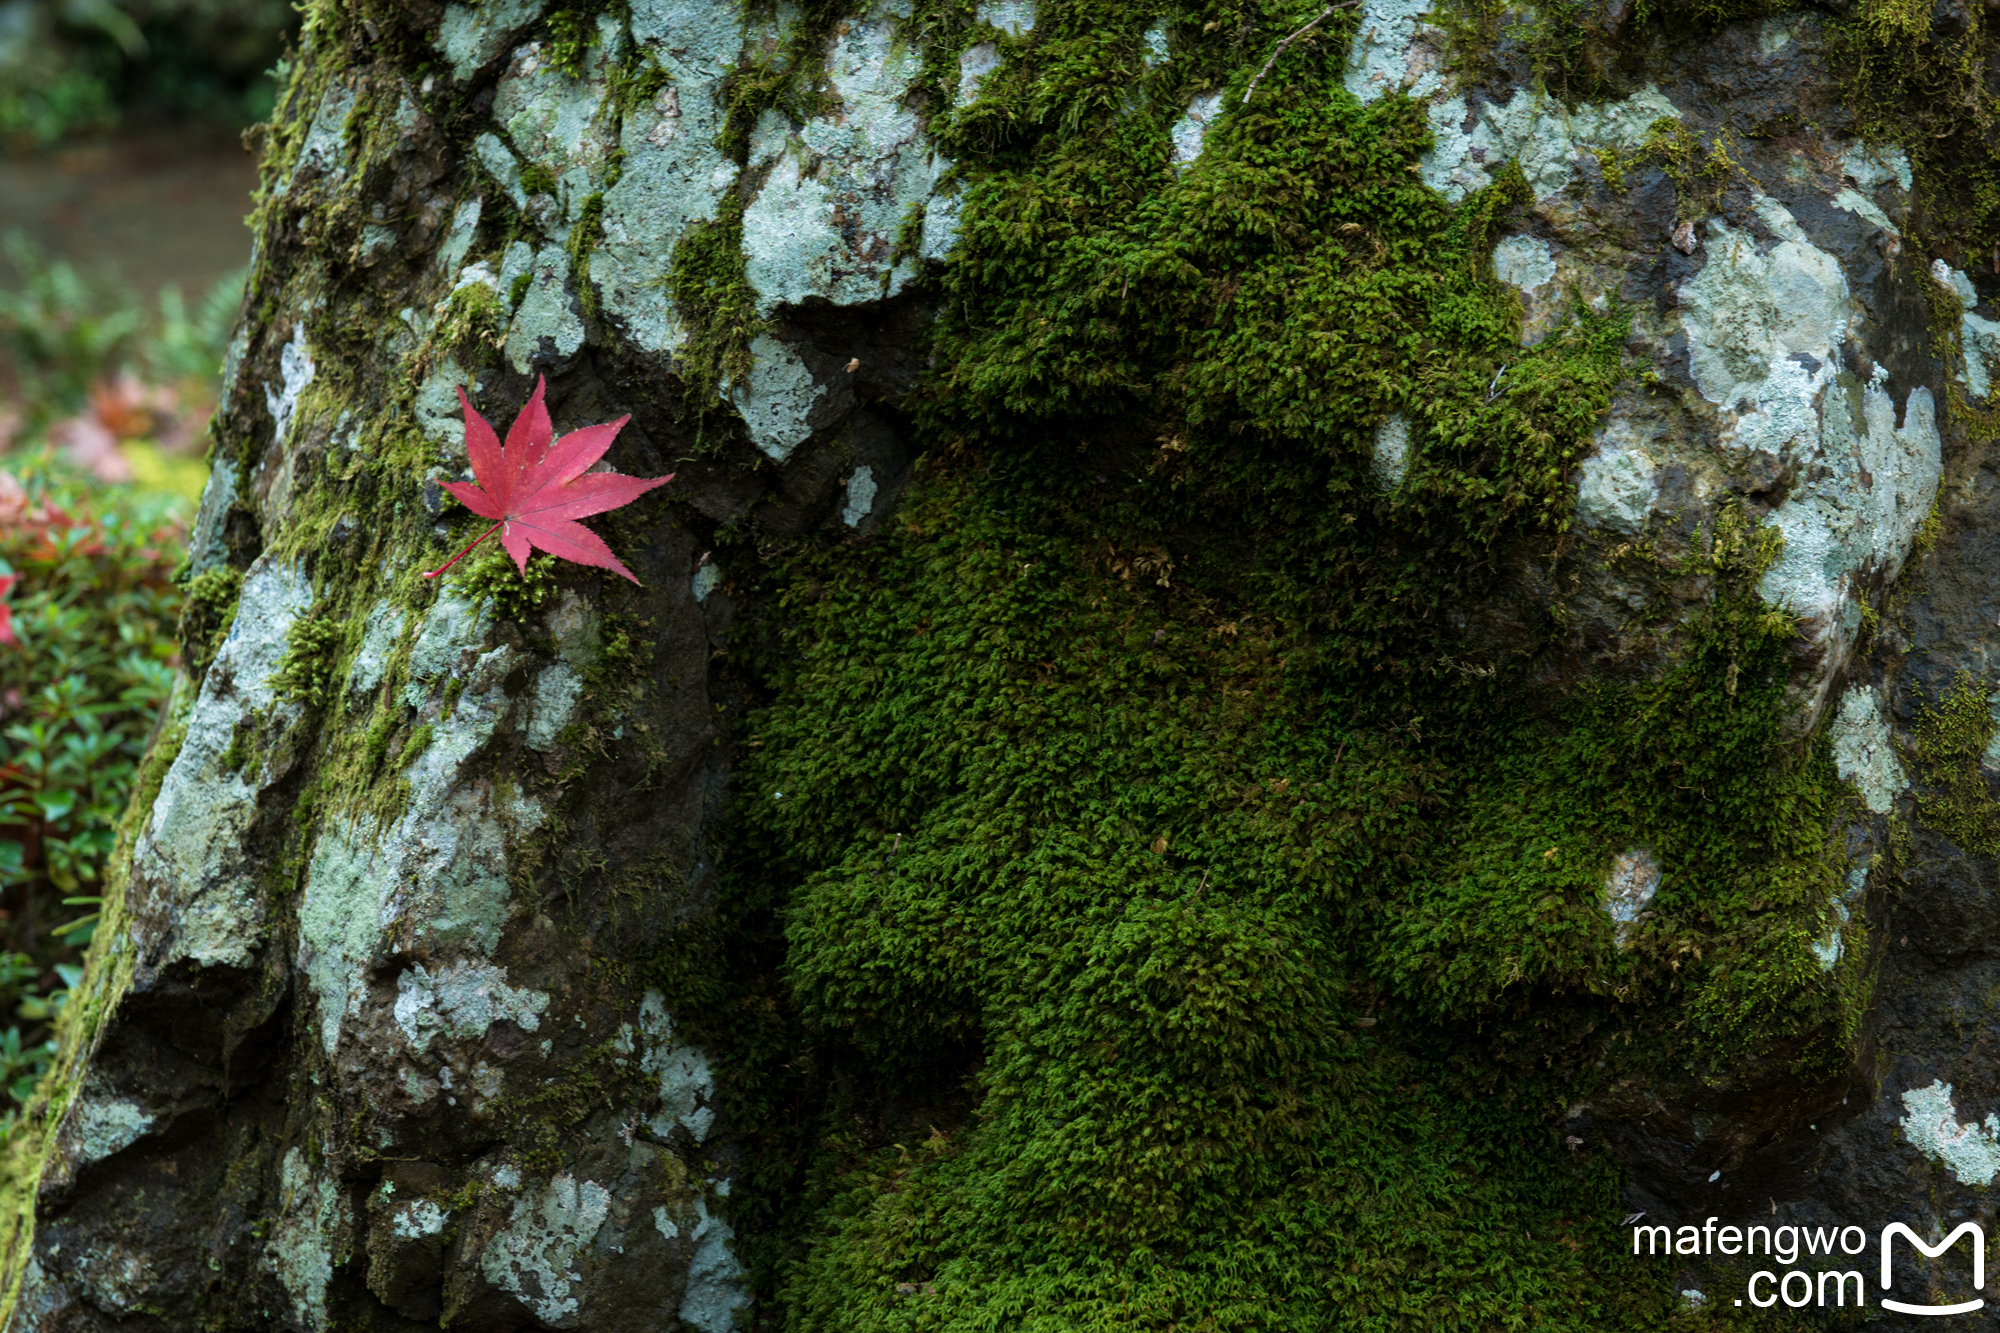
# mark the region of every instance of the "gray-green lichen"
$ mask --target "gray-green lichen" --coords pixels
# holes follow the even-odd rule
[[[493,627],[491,612],[446,590],[427,614],[411,649],[404,701],[432,731],[431,741],[404,770],[410,796],[403,812],[384,827],[371,816],[337,812],[325,818],[309,861],[300,910],[299,962],[316,996],[322,1042],[329,1055],[337,1048],[344,1020],[361,1017],[370,1003],[367,973],[392,957],[425,958],[433,976],[456,976],[450,958],[485,959],[497,946],[509,912],[508,847],[541,825],[540,804],[484,776],[466,778],[464,764],[492,739],[515,707],[503,685],[521,655],[509,646],[484,647]],[[407,1029],[418,1023],[419,993],[439,993],[423,979],[402,982],[395,1017]],[[509,990],[503,1006],[510,1016],[541,1010]],[[461,690],[446,713],[446,685],[456,681]],[[439,1020],[447,1029],[458,1021],[447,1015]]]
[[[556,189],[554,215],[534,219],[544,230],[578,221],[585,200],[600,188],[615,143],[607,96],[609,73],[624,51],[623,27],[612,14],[600,14],[596,21],[597,38],[586,55],[584,77],[577,79],[551,65],[542,44],[532,41],[514,52],[507,72],[498,85],[493,106],[494,118],[504,126],[513,150],[553,176]]]
[[[1346,86],[1359,98],[1370,102],[1397,88],[1426,102],[1435,144],[1422,160],[1423,180],[1454,203],[1492,182],[1494,172],[1505,162],[1518,163],[1536,199],[1564,190],[1573,177],[1579,147],[1630,149],[1638,147],[1651,126],[1662,117],[1679,117],[1679,110],[1652,85],[1621,101],[1568,108],[1540,89],[1518,88],[1506,102],[1486,101],[1471,109],[1465,97],[1451,92],[1443,71],[1442,34],[1422,21],[1432,7],[1421,0],[1367,0],[1351,52]]]
[[[512,200],[517,209],[527,210],[529,197],[522,183],[520,163],[512,151],[498,135],[489,132],[478,136],[473,145],[475,157]]]
[[[1845,691],[1829,730],[1838,773],[1855,784],[1867,809],[1876,814],[1889,814],[1898,795],[1908,787],[1908,780],[1898,760],[1880,691],[1874,686],[1858,685]]]
[[[1652,849],[1643,846],[1629,848],[1614,857],[1611,871],[1605,883],[1604,907],[1613,924],[1615,938],[1620,948],[1628,945],[1641,920],[1649,909],[1663,881],[1662,867]]]
[[[1170,129],[1171,157],[1176,166],[1190,165],[1199,157],[1209,125],[1221,114],[1221,94],[1214,92],[1195,96],[1188,104],[1183,114]]]
[[[1965,272],[1953,268],[1943,259],[1933,260],[1931,268],[1933,278],[1956,299],[1961,308],[1960,328],[1963,359],[1962,379],[1970,396],[1983,399],[1990,395],[1993,368],[2000,365],[2000,322],[1980,316],[1973,309],[1980,304],[1979,296]]]
[[[733,389],[732,398],[756,447],[780,463],[811,436],[814,426],[813,415],[826,395],[799,354],[789,344],[762,333],[750,345],[754,365],[746,381]]]
[[[482,209],[482,199],[475,195],[458,204],[454,211],[444,239],[439,246],[436,263],[437,271],[446,274],[454,273],[463,265],[476,236]]]
[[[335,1181],[315,1175],[302,1151],[295,1147],[287,1151],[280,1173],[281,1196],[278,1214],[266,1250],[265,1261],[292,1300],[294,1318],[309,1333],[318,1333],[330,1326],[325,1295],[336,1265],[345,1261],[351,1227],[341,1191]]]
[[[856,468],[845,483],[844,500],[841,512],[841,519],[844,525],[851,528],[858,527],[870,517],[874,510],[878,494],[878,489],[872,466],[864,465]]]
[[[737,1313],[751,1303],[744,1287],[745,1271],[730,1246],[735,1234],[725,1221],[710,1214],[705,1200],[698,1202],[699,1219],[691,1234],[696,1249],[688,1268],[688,1281],[678,1313],[682,1323],[702,1333],[732,1333],[737,1326]]]
[[[817,297],[838,305],[860,304],[896,294],[915,273],[914,259],[896,255],[896,236],[911,208],[925,204],[945,166],[927,145],[920,117],[905,101],[920,68],[918,54],[897,40],[897,12],[886,7],[839,24],[830,42],[824,69],[837,106],[793,128],[771,112],[753,140],[751,167],[767,173],[742,217],[747,278],[758,293],[761,313]]]
[[[1580,468],[1576,516],[1583,525],[1634,535],[1643,531],[1651,514],[1659,487],[1657,479],[1660,461],[1646,449],[1644,441],[1628,419],[1614,417],[1599,435],[1596,448]]]
[[[507,1226],[487,1243],[480,1258],[481,1270],[492,1284],[517,1296],[543,1323],[561,1328],[575,1327],[579,1309],[578,1290],[584,1278],[578,1267],[583,1251],[591,1244],[611,1211],[611,1195],[602,1185],[560,1172],[539,1189],[530,1189],[516,1199]]]
[[[1953,1086],[1935,1078],[1928,1086],[1906,1090],[1901,1096],[1906,1113],[1899,1125],[1907,1142],[1920,1153],[1948,1168],[1960,1184],[1986,1188],[2000,1172],[2000,1116],[1990,1112],[1984,1121],[1959,1122]]]
[[[496,1021],[511,1021],[526,1031],[537,1031],[550,1002],[546,993],[506,985],[506,969],[474,960],[439,965],[434,971],[419,963],[397,977],[398,992],[392,1013],[413,1052],[426,1052],[436,1037],[481,1038]]]
[[[551,244],[537,251],[528,267],[529,285],[515,312],[506,340],[504,354],[517,372],[559,370],[582,347],[585,336],[579,301],[571,284],[571,260],[563,246]]]
[[[222,540],[223,526],[235,499],[241,471],[236,462],[226,454],[218,452],[212,464],[189,535],[189,573],[196,576],[221,566],[227,559],[227,550]]]
[[[285,196],[300,176],[323,178],[330,184],[337,184],[347,175],[351,153],[347,140],[347,126],[357,103],[357,91],[350,80],[334,80],[323,92],[296,159],[274,188],[274,195]]]
[[[436,46],[451,64],[454,79],[464,81],[498,57],[508,46],[514,34],[539,17],[545,8],[545,0],[487,0],[475,5],[454,3],[447,6],[435,40]]]
[[[62,1135],[74,1145],[75,1163],[80,1166],[102,1160],[135,1143],[153,1127],[156,1118],[134,1101],[125,1098],[85,1096],[73,1103],[66,1117]]]
[[[1377,430],[1370,462],[1371,476],[1384,491],[1392,491],[1401,485],[1409,467],[1411,450],[1410,421],[1401,413],[1393,413],[1383,419]]]
[[[627,1057],[637,1053],[640,1069],[655,1079],[661,1108],[647,1123],[652,1133],[664,1140],[676,1125],[684,1126],[698,1143],[705,1140],[714,1124],[713,1102],[715,1093],[713,1073],[705,1053],[694,1047],[675,1043],[672,1022],[659,991],[648,990],[642,1000],[636,1034],[630,1024],[622,1028],[614,1048]]]
[[[391,1225],[394,1234],[402,1239],[419,1240],[442,1233],[450,1218],[450,1212],[428,1198],[400,1202],[393,1207]]]
[[[306,341],[305,323],[302,318],[295,321],[292,339],[284,347],[280,356],[281,383],[265,387],[265,400],[273,421],[273,442],[281,449],[286,442],[302,394],[315,377],[315,367]]]
[[[400,639],[406,620],[404,610],[386,601],[379,601],[371,609],[365,622],[362,643],[349,672],[348,688],[355,693],[365,694],[373,691],[380,685],[390,657]]]
[[[604,192],[602,239],[592,256],[591,277],[604,312],[618,320],[635,346],[657,354],[675,351],[687,336],[665,295],[674,245],[692,224],[712,220],[737,177],[738,165],[715,145],[722,126],[721,85],[739,58],[744,37],[741,19],[731,5],[676,5],[669,0],[640,0],[631,6],[630,36],[670,79],[653,97],[626,111],[619,141],[623,165],[618,181]]]
[[[1556,279],[1557,269],[1548,242],[1534,237],[1510,236],[1499,242],[1493,251],[1492,260],[1494,273],[1497,278],[1531,294]]]
[[[256,820],[258,795],[282,774],[254,756],[239,761],[238,727],[285,726],[297,718],[298,705],[279,703],[270,682],[288,648],[290,628],[311,606],[314,593],[300,566],[259,558],[245,577],[235,621],[204,678],[183,741],[134,848],[129,889],[134,913],[150,943],[147,965],[157,971],[184,957],[202,965],[248,966],[264,934],[266,906],[246,868],[248,835]]]

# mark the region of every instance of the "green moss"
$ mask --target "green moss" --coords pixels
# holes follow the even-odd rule
[[[1633,159],[1634,164],[1645,163],[1659,166],[1673,182],[1680,197],[1710,210],[1719,208],[1724,192],[1748,179],[1731,148],[1732,132],[1725,126],[1704,136],[1691,130],[1676,117],[1661,117],[1650,126]]]
[[[462,596],[475,603],[491,599],[497,617],[523,623],[541,609],[559,585],[559,566],[556,558],[540,550],[530,554],[525,571],[518,568],[497,539],[492,539],[460,563],[449,579]],[[480,520],[472,532],[491,526],[486,520]]]
[[[289,629],[287,649],[272,678],[272,688],[280,698],[301,703],[316,708],[325,702],[338,664],[338,654],[347,634],[347,625],[326,615],[311,615],[297,619]]]
[[[205,571],[189,581],[179,623],[179,635],[183,668],[196,679],[203,675],[233,623],[242,581],[242,570],[226,565]]]
[[[1870,143],[1904,146],[1912,162],[1919,204],[1905,238],[1906,248],[1919,255],[1942,255],[1964,269],[1985,261],[2000,238],[2000,194],[1991,185],[2000,167],[2000,103],[1987,74],[1995,55],[1994,17],[1979,6],[1966,6],[1962,24],[1933,22],[1932,7],[1913,0],[1865,0],[1835,29],[1837,58],[1845,78],[1844,101],[1855,112],[1861,133]]]
[[[579,300],[586,315],[595,318],[599,312],[595,286],[590,280],[591,255],[602,238],[602,219],[605,195],[600,191],[590,195],[582,204],[576,224],[572,227],[566,245],[572,264]]]
[[[364,735],[361,749],[365,771],[371,773],[378,769],[387,752],[392,734],[397,728],[399,719],[395,709],[379,709],[371,718]]]
[[[1686,1091],[1760,1064],[1814,1074],[1843,1059],[1869,980],[1856,957],[1828,975],[1809,954],[1844,866],[1826,838],[1846,804],[1824,743],[1786,730],[1792,624],[1754,591],[1778,546],[1736,513],[1672,550],[1627,552],[1639,578],[1712,581],[1715,599],[1693,622],[1655,624],[1661,668],[1641,680],[1569,684],[1561,624],[1507,598],[1503,569],[1566,558],[1576,467],[1623,373],[1624,315],[1578,310],[1552,337],[1521,347],[1518,298],[1487,271],[1493,237],[1527,200],[1518,170],[1454,209],[1420,183],[1424,109],[1394,96],[1363,107],[1343,87],[1348,15],[1279,59],[1275,95],[1211,124],[1202,158],[1177,170],[1167,137],[1191,90],[1243,80],[1268,49],[1233,36],[1239,15],[1197,10],[1175,23],[1175,66],[1149,71],[1137,59],[1145,14],[1051,3],[973,105],[933,119],[965,204],[917,425],[932,448],[896,520],[870,540],[730,563],[765,621],[734,647],[753,696],[721,919],[687,926],[656,972],[696,1040],[734,1053],[723,1091],[734,1123],[763,1127],[745,1168],[740,1236],[764,1289],[801,1329],[977,1328],[1056,1308],[1102,1328],[1388,1326],[1418,1308],[1433,1327],[1649,1328],[1669,1317],[1667,1283],[1607,1278],[1617,1193],[1608,1155],[1560,1151],[1560,1111],[1624,1076]],[[1650,915],[1621,947],[1601,901],[1614,855],[1648,845],[1669,868]],[[727,223],[683,243],[726,293],[741,264]],[[1371,467],[1375,433],[1392,413],[1408,424],[1409,470],[1391,487]],[[969,37],[963,13],[932,5],[912,16],[915,31]],[[1696,145],[1684,164],[1703,183],[1728,172],[1728,145]],[[1514,643],[1453,628],[1474,607],[1520,628]],[[956,67],[944,45],[924,57],[941,88]],[[1305,12],[1265,16],[1266,32],[1294,31]]]
[[[496,289],[483,282],[473,281],[456,288],[451,294],[443,316],[439,321],[433,337],[444,347],[478,352],[503,345],[509,317],[509,309]]]
[[[398,768],[406,767],[427,749],[433,737],[433,724],[424,723],[413,730],[400,753],[397,763]]]
[[[1990,689],[1970,674],[1961,671],[1949,693],[1934,706],[1926,704],[1920,709],[1912,755],[1918,780],[1917,810],[1919,818],[1966,852],[1987,856],[2000,854],[2000,801],[1996,801],[1982,767],[1984,753],[1999,729],[1989,703]]]
[[[599,8],[585,6],[560,10],[547,18],[548,39],[543,47],[549,64],[574,80],[584,77],[584,59],[597,34],[595,18]]]
[[[520,167],[520,181],[522,189],[530,195],[553,195],[557,188],[557,182],[551,170],[543,163],[533,160],[524,160]]]
[[[748,281],[742,243],[742,200],[732,194],[715,221],[691,224],[674,243],[668,290],[676,311],[689,330],[689,339],[677,355],[677,373],[698,404],[719,405],[725,388],[746,378],[752,365],[749,344],[765,325],[757,313],[757,294]]]
[[[243,772],[249,770],[247,776],[254,776],[255,770],[251,763],[255,757],[255,744],[257,739],[258,725],[255,719],[241,718],[234,724],[230,743],[218,759],[218,765],[222,772]]]

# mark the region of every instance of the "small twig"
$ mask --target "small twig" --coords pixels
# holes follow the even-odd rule
[[[1500,390],[1499,385],[1508,368],[1504,363],[1491,380],[1484,404],[1490,405],[1499,396]]]
[[[1239,105],[1247,105],[1256,88],[1285,49],[1305,36],[1324,20],[1340,9],[1354,8],[1360,0],[1340,0],[1342,2],[1331,5],[1295,32],[1278,43],[1271,55],[1250,82]]]

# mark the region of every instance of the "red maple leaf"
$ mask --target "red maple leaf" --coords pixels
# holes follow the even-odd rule
[[[630,415],[609,423],[586,427],[554,441],[551,421],[544,403],[545,379],[538,378],[536,389],[511,426],[504,447],[487,421],[472,407],[462,387],[458,390],[464,412],[466,446],[476,483],[446,482],[443,487],[474,513],[497,522],[426,578],[438,577],[495,531],[523,574],[530,550],[537,548],[563,559],[616,572],[634,583],[639,582],[601,539],[575,519],[621,507],[645,492],[672,480],[672,475],[645,480],[616,473],[586,473],[608,449]]]

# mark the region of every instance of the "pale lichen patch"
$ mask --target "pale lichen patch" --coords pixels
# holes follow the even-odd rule
[[[1221,114],[1222,100],[1219,91],[1195,96],[1188,104],[1183,114],[1170,129],[1171,159],[1175,165],[1184,167],[1191,164],[1199,157],[1209,126]]]
[[[1491,260],[1496,278],[1519,288],[1524,292],[1532,292],[1554,281],[1557,274],[1557,267],[1548,242],[1529,236],[1510,236],[1497,243]]]
[[[1430,0],[1365,0],[1351,49],[1344,82],[1351,93],[1362,101],[1372,101],[1398,88],[1417,98],[1429,96],[1443,85],[1437,70],[1434,52],[1438,32],[1422,21],[1434,7]]]
[[[1370,465],[1371,473],[1378,486],[1385,490],[1393,490],[1401,485],[1409,467],[1411,447],[1409,418],[1401,413],[1394,413],[1383,419],[1377,429]]]
[[[1887,814],[1893,809],[1895,799],[1909,784],[1896,753],[1880,689],[1865,684],[1847,689],[1829,731],[1837,770],[1841,777],[1854,783],[1867,809],[1876,814]]]
[[[639,1035],[644,1039],[639,1068],[656,1079],[661,1108],[647,1126],[656,1137],[665,1138],[677,1124],[686,1128],[697,1143],[704,1141],[713,1127],[715,1116],[712,1107],[715,1095],[713,1072],[705,1054],[696,1047],[677,1044],[673,1039],[672,1021],[659,991],[649,989],[643,997],[639,1013]]]
[[[283,726],[297,717],[297,705],[279,703],[270,683],[288,649],[290,629],[313,603],[311,586],[300,566],[278,562],[261,556],[244,578],[236,619],[203,680],[182,744],[163,782],[133,853],[130,883],[134,915],[142,920],[157,952],[148,963],[157,970],[182,957],[204,965],[248,966],[262,940],[266,908],[244,868],[248,835],[257,818],[257,795],[280,776],[268,763],[237,760],[237,730],[268,718]]]
[[[479,162],[508,195],[518,209],[526,210],[529,203],[529,197],[523,185],[519,161],[500,137],[489,132],[481,135],[474,141],[474,155]]]
[[[669,280],[673,247],[692,224],[713,220],[740,168],[715,145],[723,124],[720,90],[743,45],[743,22],[736,7],[721,5],[684,6],[667,0],[641,0],[631,6],[630,35],[671,79],[653,97],[625,111],[620,139],[621,174],[604,193],[601,241],[591,257],[590,276],[604,310],[619,321],[634,344],[649,353],[671,352],[685,342],[685,328],[662,292]]]
[[[571,286],[571,262],[566,248],[551,244],[537,251],[530,267],[528,288],[517,308],[506,339],[504,354],[517,372],[557,370],[581,349],[586,334],[577,298]]]
[[[105,1159],[136,1142],[152,1128],[156,1119],[131,1099],[86,1096],[73,1103],[66,1117],[62,1135],[74,1146],[76,1164],[80,1166]]]
[[[357,104],[356,90],[346,80],[334,80],[323,92],[298,155],[291,168],[274,188],[274,195],[282,196],[288,193],[293,182],[302,174],[319,174],[331,183],[338,183],[348,172],[347,124]]]
[[[583,697],[583,680],[567,662],[554,662],[537,672],[524,738],[527,747],[537,751],[547,751],[553,748],[560,733],[570,724]]]
[[[1650,85],[1620,102],[1583,105],[1570,112],[1554,99],[1528,88],[1517,89],[1507,103],[1487,102],[1470,112],[1464,97],[1454,96],[1431,102],[1428,111],[1434,133],[1434,146],[1421,160],[1423,180],[1455,203],[1492,182],[1494,172],[1508,159],[1518,163],[1535,198],[1544,199],[1564,189],[1572,181],[1579,150],[1590,147],[1629,150],[1639,147],[1654,122],[1680,113],[1658,89]]]
[[[513,53],[508,71],[496,90],[493,111],[516,151],[554,176],[559,217],[570,224],[578,221],[585,200],[600,187],[613,148],[610,119],[605,113],[610,72],[622,53],[625,35],[615,16],[604,14],[597,17],[597,38],[583,60],[585,78],[577,79],[551,64],[541,43],[531,42]]]
[[[385,601],[378,601],[371,609],[365,622],[362,643],[349,672],[348,687],[351,691],[364,694],[374,690],[381,684],[388,661],[402,633],[407,618],[403,609]]]
[[[450,1216],[450,1212],[429,1199],[421,1199],[399,1204],[392,1215],[391,1230],[396,1236],[406,1239],[422,1239],[442,1232]]]
[[[398,993],[392,1013],[412,1051],[426,1052],[435,1038],[482,1038],[494,1023],[507,1019],[526,1031],[536,1031],[550,1003],[546,993],[506,985],[506,968],[475,961],[463,961],[439,965],[434,971],[419,963],[398,976]]]
[[[1611,872],[1605,883],[1604,907],[1613,924],[1615,938],[1621,948],[1628,944],[1640,921],[1649,909],[1663,880],[1663,870],[1650,847],[1632,847],[1614,857]]]
[[[1659,490],[1658,465],[1627,418],[1618,417],[1609,422],[1599,436],[1594,451],[1584,459],[1578,476],[1577,522],[1586,527],[1609,529],[1635,535],[1644,529]]]
[[[976,10],[976,19],[978,23],[996,28],[1017,39],[1033,30],[1037,17],[1037,7],[1033,0],[982,0]]]
[[[454,3],[447,6],[435,39],[435,45],[451,64],[454,79],[462,82],[476,73],[506,49],[515,33],[539,17],[547,0],[485,0],[477,5]]]
[[[873,512],[878,495],[878,487],[874,478],[872,466],[864,465],[855,469],[846,482],[842,518],[844,525],[851,528],[859,527]]]
[[[735,1234],[724,1220],[709,1213],[705,1201],[697,1201],[699,1220],[690,1236],[697,1246],[688,1270],[688,1281],[678,1313],[682,1323],[702,1333],[731,1333],[736,1327],[736,1313],[751,1302],[744,1288],[745,1270],[730,1246]]]
[[[1001,55],[997,44],[989,41],[976,43],[966,49],[959,57],[960,75],[956,90],[956,103],[965,106],[976,100],[980,83],[1001,65]]]
[[[1985,398],[1990,396],[1993,368],[2000,365],[2000,322],[1977,315],[1973,309],[1980,304],[1978,293],[1965,272],[1953,268],[1943,259],[1933,260],[1931,271],[1933,279],[1957,298],[1961,308],[1960,328],[1961,332],[1960,348],[1963,356],[1963,372],[1960,378],[1973,398]]]
[[[302,317],[294,321],[293,336],[280,353],[280,384],[266,386],[265,393],[267,408],[273,420],[273,443],[281,449],[285,444],[302,394],[315,377],[315,368],[306,339],[305,322]]]
[[[831,40],[824,68],[838,108],[811,117],[774,152],[768,139],[752,161],[768,163],[768,175],[744,211],[742,244],[748,281],[758,294],[760,314],[818,297],[839,305],[859,304],[895,295],[916,271],[912,258],[897,255],[895,241],[908,212],[927,201],[944,167],[924,141],[921,119],[905,101],[922,68],[917,53],[897,39],[897,18],[886,10],[839,24]]]
[[[438,271],[447,274],[457,271],[463,264],[476,235],[482,208],[482,199],[476,195],[459,203],[455,209],[445,237],[439,248],[436,265]]]
[[[1958,1119],[1951,1085],[1935,1079],[1928,1087],[1906,1090],[1901,1097],[1907,1113],[1899,1123],[1907,1142],[1925,1156],[1946,1166],[1961,1185],[1983,1188],[1991,1184],[1996,1174],[2000,1174],[2000,1116],[1989,1113],[1984,1122],[1961,1123]]]
[[[334,1267],[344,1259],[346,1221],[341,1192],[333,1180],[316,1179],[300,1149],[294,1147],[287,1152],[280,1172],[281,1196],[278,1218],[266,1248],[266,1263],[292,1300],[295,1318],[308,1333],[316,1333],[330,1326],[326,1298]]]
[[[576,1265],[582,1252],[595,1238],[610,1213],[611,1195],[602,1185],[586,1180],[579,1183],[570,1173],[558,1173],[542,1189],[524,1193],[515,1202],[507,1226],[486,1245],[480,1260],[483,1273],[492,1284],[517,1296],[544,1322],[568,1327],[580,1312],[577,1290],[584,1280]]]
[[[800,356],[789,344],[762,333],[749,344],[754,364],[746,382],[736,386],[731,395],[754,444],[766,455],[781,463],[812,434],[811,416],[826,394]]]

